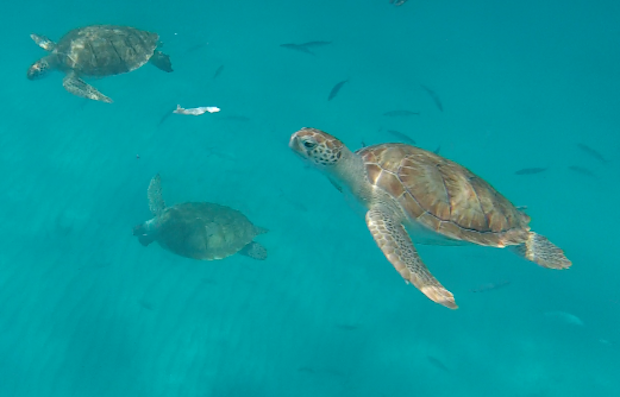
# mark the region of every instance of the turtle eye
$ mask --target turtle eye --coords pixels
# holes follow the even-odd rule
[[[312,148],[316,147],[317,144],[308,140],[304,140],[303,143],[304,147],[305,147],[309,149],[313,149]]]

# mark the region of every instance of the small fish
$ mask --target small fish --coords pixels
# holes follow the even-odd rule
[[[395,5],[396,6],[400,6],[407,2],[409,0],[390,0],[390,3]]]
[[[304,43],[298,45],[307,48],[312,47],[316,47],[325,46],[333,43],[331,42],[333,41],[312,41]]]
[[[427,354],[427,359],[432,365],[441,370],[447,373],[450,373],[450,370],[438,359],[432,356],[428,355]]]
[[[531,168],[527,168],[521,169],[515,172],[516,175],[531,175],[540,173],[545,171],[549,168],[548,167],[542,168],[538,167],[535,167]]]
[[[367,146],[365,142],[363,141],[361,141],[361,144],[362,148],[366,147]]]
[[[510,281],[503,281],[495,283],[490,283],[482,285],[470,290],[470,292],[476,293],[485,292],[502,288],[507,286],[510,285]]]
[[[152,311],[154,308],[153,304],[143,299],[141,299],[137,301],[139,302],[137,303],[141,304],[139,305],[145,309]]]
[[[170,115],[174,113],[174,109],[171,110],[173,111],[168,110],[164,113],[159,122],[157,125],[158,127],[162,125],[170,116]]]
[[[433,100],[440,111],[443,112],[443,107],[441,102],[438,96],[434,91],[427,87],[421,84],[420,83],[420,87],[428,93],[428,94]]]
[[[197,44],[187,49],[186,52],[188,54],[199,50],[205,47],[207,45],[204,43],[199,43],[201,44]]]
[[[581,150],[597,160],[604,164],[608,164],[608,160],[603,157],[599,152],[592,148],[584,144],[580,143],[576,145],[581,149]]]
[[[408,116],[419,115],[419,112],[415,112],[407,110],[395,110],[393,111],[389,111],[383,114],[384,116],[391,117],[403,117]]]
[[[336,327],[342,330],[347,331],[353,331],[358,329],[359,327],[359,325],[351,324],[336,324]]]
[[[220,65],[216,70],[213,76],[213,79],[217,78],[222,72],[224,68],[224,65]]]
[[[570,313],[561,311],[551,311],[543,313],[546,317],[555,318],[561,320],[567,324],[579,326],[584,326],[583,321],[578,317]]]
[[[414,145],[416,144],[415,140],[414,140],[407,135],[401,132],[394,130],[387,130],[387,132],[397,137],[402,140]]]
[[[219,108],[215,107],[205,107],[189,108],[187,109],[183,108],[179,105],[178,104],[176,110],[173,111],[173,113],[187,115],[192,115],[196,116],[201,115],[207,112],[212,113],[219,112],[220,110]]]
[[[296,44],[292,43],[289,43],[285,44],[281,44],[280,47],[298,51],[309,54],[315,56],[315,54],[306,47]]]
[[[438,155],[440,154],[441,146],[439,145],[433,152],[433,153]]]
[[[339,92],[343,86],[344,84],[348,82],[348,78],[347,80],[344,80],[334,85],[328,97],[328,101],[331,101]]]
[[[591,177],[595,177],[596,176],[593,172],[586,168],[578,166],[569,166],[568,169],[577,173],[587,176]]]

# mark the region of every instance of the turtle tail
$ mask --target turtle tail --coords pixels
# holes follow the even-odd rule
[[[543,267],[553,269],[567,269],[573,264],[564,254],[563,250],[552,243],[545,237],[531,231],[527,240],[522,244],[511,247],[518,255]]]

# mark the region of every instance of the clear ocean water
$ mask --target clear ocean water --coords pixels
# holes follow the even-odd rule
[[[0,237],[0,397],[42,397],[413,396],[455,396],[550,397],[620,395],[620,305],[618,256],[620,124],[620,3],[613,1],[409,1],[397,8],[387,0],[294,2],[288,1],[44,1],[4,3],[0,27],[3,40],[0,134]],[[419,252],[435,276],[455,295],[460,308],[454,312],[432,302],[400,277],[377,247],[362,220],[323,175],[306,167],[287,147],[289,136],[304,126],[320,128],[342,139],[351,148],[402,139],[388,131],[395,130],[482,176],[532,217],[532,228],[563,248],[574,265],[565,271],[543,269],[499,248],[419,246]],[[58,41],[68,30],[93,24],[127,25],[158,33],[175,71],[167,74],[148,64],[131,73],[88,81],[115,101],[111,104],[81,99],[65,91],[58,71],[39,81],[26,80],[26,69],[46,53],[28,37],[33,32]],[[149,180],[159,172],[167,204],[205,200],[238,209],[269,232],[256,238],[268,249],[268,260],[258,261],[239,255],[212,262],[185,259],[154,244],[145,248],[132,235],[132,227],[151,218],[146,193]],[[218,106],[222,112],[194,117],[170,113],[177,106]],[[280,44],[330,41],[305,53]],[[420,113],[409,117],[383,116],[394,109]],[[332,100],[327,100],[333,86],[348,79]],[[523,168],[547,168],[536,174],[517,175]],[[443,111],[425,88],[435,93]]]

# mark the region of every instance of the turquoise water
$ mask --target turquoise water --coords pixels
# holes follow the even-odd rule
[[[412,0],[397,8],[385,0],[230,2],[68,1],[5,4],[0,26],[3,40],[0,140],[0,219],[0,396],[192,396],[482,396],[531,397],[620,396],[620,306],[617,232],[619,188],[620,5],[616,2],[521,1],[508,4],[484,0],[435,2]],[[287,146],[289,136],[303,126],[319,128],[339,137],[352,148],[395,140],[392,129],[408,135],[422,148],[435,149],[481,176],[532,216],[532,228],[563,248],[575,265],[565,272],[543,269],[504,250],[479,247],[418,246],[432,273],[454,293],[460,308],[454,312],[434,303],[402,280],[374,243],[364,223],[322,174],[307,169]],[[27,67],[45,53],[28,38],[34,32],[57,40],[69,29],[97,23],[128,25],[159,33],[175,72],[167,74],[147,64],[133,73],[89,81],[115,103],[88,102],[64,91],[60,72],[36,82],[25,79]],[[154,244],[144,249],[132,235],[132,227],[151,218],[145,193],[151,176],[161,173],[165,202],[210,201],[236,208],[270,232],[257,238],[268,250],[269,258],[262,262],[238,255],[216,262],[201,262],[179,257]],[[185,107],[219,106],[222,112],[197,117],[168,114],[178,103]],[[279,46],[310,41],[332,41],[309,54]],[[404,109],[421,113],[416,117],[385,117],[385,112]],[[537,174],[516,176],[515,171],[533,167],[549,168]],[[334,84],[349,79],[334,99],[326,100]],[[577,145],[586,144],[609,161],[604,163]],[[442,112],[421,84],[433,90],[442,103]]]

